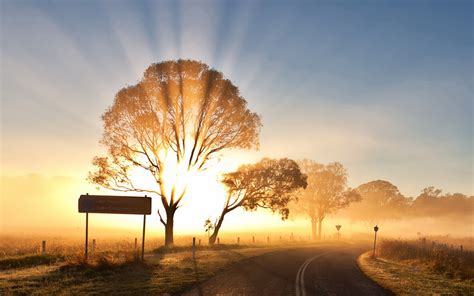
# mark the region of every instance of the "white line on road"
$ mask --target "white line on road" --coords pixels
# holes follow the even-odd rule
[[[295,286],[296,288],[296,295],[299,296],[306,296],[306,293],[304,281],[304,274],[307,267],[312,261],[324,255],[334,252],[335,251],[330,251],[315,256],[308,259],[303,263],[299,269],[297,274]]]

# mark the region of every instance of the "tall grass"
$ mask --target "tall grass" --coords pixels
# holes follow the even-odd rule
[[[444,274],[452,278],[467,279],[474,280],[474,252],[469,250],[462,250],[461,247],[451,247],[446,244],[439,243],[435,241],[431,241],[424,238],[416,240],[385,240],[380,243],[378,250],[378,254],[383,257],[400,261],[407,261],[415,264],[419,263],[427,266],[433,271]]]

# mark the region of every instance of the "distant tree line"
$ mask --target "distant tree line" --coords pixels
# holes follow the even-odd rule
[[[446,218],[453,218],[461,220],[468,219],[472,219],[474,211],[474,196],[469,196],[459,193],[443,193],[441,189],[438,189],[432,186],[422,189],[420,194],[416,197],[408,197],[401,194],[398,188],[390,182],[382,180],[376,180],[358,186],[356,190],[361,196],[361,202],[352,204],[345,212],[351,220],[364,221],[371,223],[380,223],[387,220],[395,220],[405,218],[415,218],[434,217],[439,219]]]
[[[311,160],[303,160],[298,162],[302,171],[306,174],[308,183],[305,190],[300,190],[289,206],[291,216],[296,217],[300,216],[310,220],[313,239],[321,239],[322,223],[326,216],[337,213],[338,211],[343,210],[341,214],[350,218],[351,220],[371,224],[380,224],[388,220],[394,220],[410,218],[423,218],[430,217],[438,219],[456,219],[462,221],[468,220],[472,223],[474,208],[474,197],[458,193],[451,194],[449,193],[443,194],[442,190],[431,187],[424,188],[417,197],[408,197],[403,195],[396,186],[385,180],[376,180],[363,184],[354,189],[347,187],[347,171],[341,164],[336,162],[324,165]]]

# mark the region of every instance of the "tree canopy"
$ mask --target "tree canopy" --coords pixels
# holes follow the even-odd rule
[[[472,223],[474,210],[474,197],[459,193],[450,194],[450,193],[443,194],[442,190],[431,186],[422,189],[421,193],[413,202],[408,212],[409,216],[414,217],[429,217],[457,219],[459,221]]]
[[[166,227],[167,246],[172,243],[173,216],[186,192],[186,176],[189,172],[202,170],[208,161],[216,154],[227,148],[258,148],[258,138],[261,125],[259,116],[248,109],[246,100],[241,96],[237,87],[221,73],[198,61],[186,60],[177,60],[153,64],[146,70],[142,79],[135,85],[123,88],[116,95],[113,103],[102,116],[104,127],[102,142],[107,148],[107,156],[93,159],[96,170],[89,174],[89,181],[106,188],[119,191],[151,192],[159,196],[166,213],[166,222],[160,214],[160,220]],[[139,169],[144,171],[153,178],[155,185],[139,185],[133,177],[133,171]]]
[[[257,163],[253,164],[242,165],[234,172],[224,174],[222,182],[227,189],[227,195],[222,212],[216,221],[213,234],[210,238],[210,243],[213,244],[216,238],[225,216],[229,212],[241,207],[249,211],[254,211],[259,208],[268,209],[274,212],[278,212],[283,220],[287,219],[289,214],[288,204],[294,197],[294,193],[299,189],[307,187],[306,176],[300,170],[299,166],[295,161],[286,158],[280,159],[273,159],[265,158]]]
[[[376,180],[361,185],[356,188],[356,191],[360,194],[362,198],[361,202],[353,204],[346,210],[351,219],[365,221],[372,224],[379,224],[386,220],[393,219],[398,219],[407,214],[405,213],[410,204],[411,200],[402,195],[397,187],[388,181],[380,180]]]
[[[341,209],[346,207],[351,203],[360,200],[360,195],[356,192],[347,186],[347,173],[345,168],[339,162],[330,163],[326,165],[320,164],[312,160],[303,160],[298,162],[301,169],[308,177],[308,185],[306,189],[299,192],[297,202],[292,204],[291,208],[295,215],[302,215],[307,217],[311,220],[313,240],[316,236],[316,224],[318,224],[318,237],[321,238],[321,232],[322,222],[327,215],[334,213]]]

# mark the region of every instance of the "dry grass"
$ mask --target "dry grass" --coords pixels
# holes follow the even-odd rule
[[[378,254],[384,258],[412,264],[423,265],[432,271],[442,274],[450,278],[465,280],[469,279],[474,281],[474,251],[450,247],[448,245],[429,240],[423,239],[407,241],[401,240],[388,240],[382,241],[378,249]]]
[[[22,295],[49,294],[53,295],[76,294],[146,294],[178,293],[216,274],[223,268],[230,264],[248,257],[262,254],[274,250],[280,247],[253,247],[230,245],[221,245],[215,247],[201,246],[196,253],[196,260],[192,260],[192,252],[189,246],[177,247],[171,251],[160,249],[145,254],[145,263],[137,260],[136,253],[128,246],[123,246],[126,250],[116,247],[115,251],[104,251],[93,253],[89,261],[85,262],[80,252],[67,248],[63,248],[63,252],[70,251],[67,255],[62,254],[36,255],[34,260],[30,255],[9,257],[3,258],[5,269],[0,271],[0,295]],[[59,260],[52,260],[58,256],[64,256]]]
[[[474,287],[474,282],[471,280],[462,280],[449,278],[438,273],[434,272],[422,265],[410,264],[406,262],[402,263],[398,261],[381,258],[373,258],[370,251],[361,255],[357,261],[359,266],[364,273],[382,286],[392,291],[397,295],[473,295]]]
[[[377,258],[372,258],[372,252],[368,252],[360,256],[358,260],[359,266],[367,275],[386,288],[391,290],[398,295],[474,295],[474,252],[450,247],[445,244],[422,239],[409,241],[397,240],[386,240],[381,242],[377,250]]]

